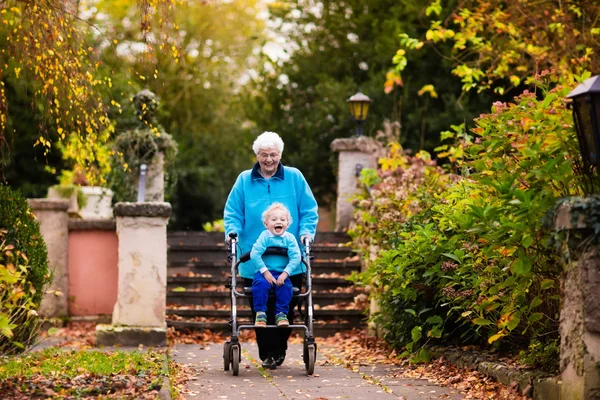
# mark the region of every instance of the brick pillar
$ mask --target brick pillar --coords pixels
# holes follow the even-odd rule
[[[48,252],[49,270],[53,272],[53,281],[46,290],[47,291],[42,300],[39,313],[45,317],[55,318],[68,317],[69,278],[68,273],[68,211],[70,200],[44,199],[29,199],[28,203],[40,225],[40,230],[46,244]]]
[[[376,169],[381,146],[373,139],[369,137],[362,136],[357,138],[339,138],[334,140],[330,146],[332,150],[339,153],[338,160],[338,182],[336,208],[336,224],[335,231],[345,231],[348,227],[352,219],[354,208],[350,202],[350,198],[361,189],[357,185],[357,175],[363,167]]]
[[[563,249],[566,262],[565,269],[563,300],[560,317],[561,346],[560,351],[560,368],[562,381],[560,398],[566,400],[583,400],[600,399],[600,240],[594,230],[600,223],[600,196],[590,196],[565,199],[555,212],[554,226],[557,231],[566,233],[564,237]]]
[[[167,247],[166,228],[171,212],[171,207],[169,203],[155,202],[157,203],[117,203],[114,208],[114,214],[116,218],[118,241],[118,294],[112,317],[112,325],[99,325],[96,329],[98,345],[131,345],[135,346],[139,344],[159,346],[166,345],[166,326],[165,319],[167,276]]]

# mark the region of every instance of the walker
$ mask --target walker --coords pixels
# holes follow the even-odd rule
[[[225,285],[231,289],[231,319],[230,323],[232,331],[230,340],[224,343],[223,358],[225,372],[231,369],[234,376],[239,375],[239,366],[241,359],[241,344],[238,339],[241,329],[255,329],[255,325],[239,325],[237,319],[237,297],[248,297],[252,302],[252,287],[244,287],[242,292],[237,289],[236,280],[239,263],[250,261],[250,252],[243,254],[238,261],[237,250],[238,237],[236,233],[229,233],[230,242],[228,246],[228,259],[231,263],[231,275]],[[305,239],[304,243],[305,247],[302,262],[306,267],[305,277],[306,281],[306,291],[302,294],[300,288],[292,287],[293,299],[299,299],[306,298],[305,324],[291,324],[288,328],[297,329],[304,329],[303,359],[307,375],[312,375],[314,371],[317,349],[313,333],[313,313],[311,267],[311,244],[309,239]],[[287,256],[287,249],[276,247],[268,247],[263,255],[282,255]],[[275,325],[267,325],[266,329],[283,329]]]

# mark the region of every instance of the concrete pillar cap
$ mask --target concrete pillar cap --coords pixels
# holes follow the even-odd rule
[[[31,208],[35,210],[46,210],[67,211],[70,204],[70,200],[66,199],[53,199],[41,198],[39,199],[28,199],[28,203]]]
[[[357,151],[367,153],[375,153],[381,150],[382,145],[374,139],[369,137],[361,136],[360,137],[348,138],[338,138],[332,141],[330,148],[334,151],[340,152],[343,151]]]
[[[137,203],[122,202],[115,204],[113,211],[115,216],[126,217],[156,217],[169,218],[171,214],[171,204],[166,202],[143,202]]]

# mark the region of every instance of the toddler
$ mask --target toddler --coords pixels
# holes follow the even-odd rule
[[[273,203],[262,215],[263,220],[266,230],[262,232],[253,247],[251,253],[251,259],[255,267],[252,289],[254,309],[256,313],[255,327],[265,327],[267,323],[266,313],[269,289],[275,284],[276,307],[275,324],[280,327],[286,327],[290,325],[287,316],[292,296],[292,285],[289,277],[291,272],[298,267],[301,261],[300,249],[295,237],[290,233],[286,231],[292,222],[289,210],[282,203]],[[286,257],[269,257],[267,266],[263,258],[264,251],[270,246],[288,248],[288,260],[287,264],[280,262]]]

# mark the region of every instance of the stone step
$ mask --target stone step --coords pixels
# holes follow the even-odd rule
[[[224,276],[230,272],[231,266],[225,258],[217,262],[206,262],[197,260],[177,262],[170,262],[166,273],[170,276],[181,275],[186,275],[189,271],[198,274],[207,274],[215,276]],[[344,260],[327,260],[315,259],[311,264],[313,275],[337,273],[341,275],[347,275],[354,271],[360,271],[360,261],[355,257]]]
[[[177,328],[175,329],[204,330],[209,330],[213,332],[221,332],[226,335],[231,335],[231,328],[228,322],[223,322],[205,321],[201,322],[193,321],[178,321],[167,319],[167,326]],[[313,334],[317,337],[321,337],[332,336],[341,331],[350,330],[358,326],[356,326],[350,323],[321,323],[317,322],[313,324]],[[250,321],[245,321],[249,324],[253,323]],[[299,332],[303,330],[295,330]]]
[[[227,252],[223,233],[207,232],[168,232],[168,284],[167,303],[171,308],[166,312],[170,317],[168,324],[179,329],[208,329],[230,333],[228,321],[231,316],[230,307],[230,291],[223,286],[231,271],[231,264],[227,259]],[[355,290],[345,292],[352,283],[343,278],[354,271],[360,271],[360,261],[348,245],[350,238],[344,233],[324,232],[318,233],[316,243],[312,246],[314,258],[311,264],[314,288],[313,299],[315,306],[315,334],[323,336],[333,334],[339,331],[359,327],[363,324],[364,316],[353,301],[361,291]],[[238,315],[240,322],[250,319],[250,312],[247,299],[240,298],[238,302]],[[183,287],[186,291],[172,291]],[[242,280],[238,278],[238,284],[242,287]],[[337,288],[345,291],[331,292]]]
[[[211,263],[216,262],[218,263],[227,262],[227,251],[225,246],[211,245],[189,248],[168,248],[168,265],[179,265],[183,263],[196,262],[200,262]],[[352,256],[354,253],[350,247],[342,246],[315,246],[312,252],[315,259],[322,260],[337,260]]]
[[[347,321],[359,323],[366,317],[361,310],[347,309],[340,310],[334,309],[314,309],[314,319],[320,321]],[[199,308],[191,309],[185,309],[167,308],[166,312],[167,316],[194,317],[217,318],[227,322],[231,317],[231,311],[227,309]],[[250,320],[251,316],[251,310],[247,308],[237,310],[238,319]]]
[[[204,287],[207,285],[224,285],[225,282],[229,280],[229,273],[225,276],[167,276],[167,289],[170,290],[175,288],[196,289]],[[322,290],[333,289],[337,287],[344,287],[349,286],[353,283],[341,277],[313,277],[312,280],[313,287],[317,290]],[[237,281],[237,285],[242,286],[244,281],[240,278]]]
[[[230,291],[222,290],[217,290],[194,292],[190,291],[184,292],[167,291],[167,304],[196,305],[208,307],[212,306],[218,303],[223,304],[228,303],[231,295]],[[318,305],[322,307],[332,305],[338,305],[350,303],[358,293],[332,292],[313,292],[313,304]],[[240,304],[247,304],[247,300],[241,297],[238,302]]]
[[[223,244],[224,242],[224,233],[220,232],[181,231],[171,231],[167,233],[167,243],[170,248],[194,246]],[[326,243],[347,243],[351,241],[350,237],[345,232],[317,232],[315,245],[318,245]]]

